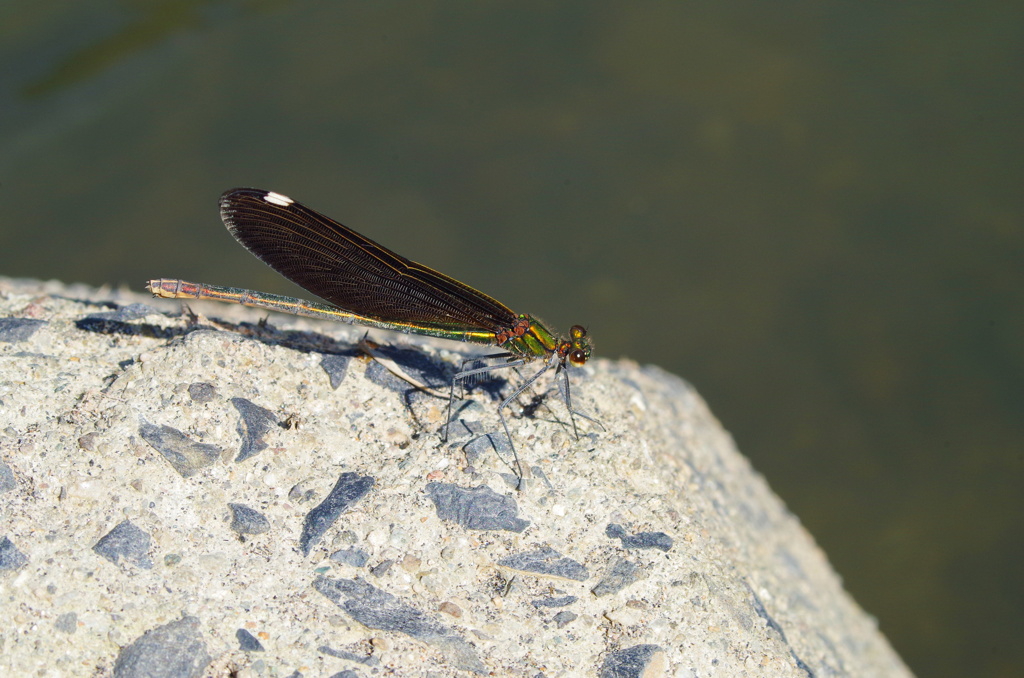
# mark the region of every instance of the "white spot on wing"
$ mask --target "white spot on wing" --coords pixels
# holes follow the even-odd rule
[[[294,202],[291,198],[281,194],[273,192],[267,192],[264,198],[266,202],[283,207],[287,207]]]

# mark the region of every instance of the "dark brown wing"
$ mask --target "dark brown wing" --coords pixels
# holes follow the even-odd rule
[[[222,219],[233,236],[252,253],[282,275],[319,297],[347,311],[384,321],[423,324],[448,329],[479,329],[498,332],[513,325],[516,315],[500,302],[426,266],[410,261],[339,223],[280,194],[257,189],[239,188],[223,193],[220,202]]]

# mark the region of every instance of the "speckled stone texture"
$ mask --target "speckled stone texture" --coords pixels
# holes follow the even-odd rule
[[[504,381],[486,382],[455,405],[456,418],[441,441],[448,403],[396,376],[391,367],[441,390],[469,348],[375,331],[383,360],[368,359],[359,349],[360,329],[273,315],[236,307],[194,304],[198,318],[183,315],[179,304],[108,290],[0,278],[0,611],[0,676],[435,676],[910,676],[870,618],[846,594],[822,552],[742,456],[690,385],[656,368],[598,358],[572,373],[573,405],[599,418],[603,428],[578,418],[578,441],[553,383],[546,379],[514,409],[509,424],[527,477],[518,484],[495,409]]]

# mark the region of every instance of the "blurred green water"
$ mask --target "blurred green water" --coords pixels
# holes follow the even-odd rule
[[[703,3],[679,5],[585,3],[493,5],[259,2],[126,2],[10,2],[0,12],[0,274],[141,286],[149,277],[172,276],[288,293],[293,290],[238,247],[219,224],[215,200],[225,188],[246,184],[281,191],[561,329],[583,322],[596,338],[598,354],[657,363],[695,383],[748,456],[821,543],[851,591],[920,676],[1004,676],[1024,674],[1024,586],[1018,573],[1024,549],[1024,214],[1020,76],[1024,10],[1007,3]]]

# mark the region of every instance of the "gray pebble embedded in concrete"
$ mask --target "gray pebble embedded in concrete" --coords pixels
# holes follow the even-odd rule
[[[17,483],[12,470],[6,463],[0,461],[0,493],[4,493],[17,487]]]
[[[331,675],[330,678],[360,678],[359,673],[354,670],[348,669]]]
[[[25,318],[15,318],[0,318],[0,343],[14,343],[26,341],[39,329],[48,323],[44,320]]]
[[[241,462],[257,454],[268,447],[262,437],[279,421],[273,412],[254,403],[244,398],[236,397],[229,400],[241,416],[237,429],[242,441],[239,453],[234,461]]]
[[[267,518],[261,513],[243,504],[235,503],[228,503],[228,506],[232,513],[232,521],[229,528],[239,534],[248,534],[252,535],[259,534],[266,532],[270,529],[270,524]]]
[[[439,519],[455,522],[468,529],[481,530],[502,530],[520,533],[531,523],[518,517],[518,506],[514,498],[498,494],[488,487],[483,485],[473,488],[466,488],[448,483],[431,482],[426,487],[426,491],[435,505],[436,513]]]
[[[328,376],[332,390],[336,390],[344,380],[351,357],[340,355],[324,355],[320,363],[321,367]]]
[[[502,558],[497,562],[500,566],[533,574],[556,577],[578,581],[585,581],[589,576],[587,568],[575,560],[564,556],[549,546],[544,546],[532,551],[523,552]]]
[[[391,568],[395,564],[395,559],[387,559],[372,567],[370,571],[375,577],[380,578],[384,576]]]
[[[321,577],[312,583],[314,588],[337,605],[353,619],[369,628],[402,633],[434,646],[457,668],[483,674],[486,670],[472,645],[455,634],[452,630],[396,597],[364,581],[356,579],[332,579]]]
[[[122,557],[127,562],[144,569],[151,569],[153,564],[148,555],[151,540],[149,534],[132,524],[128,519],[118,524],[98,541],[93,548],[94,552],[117,565]]]
[[[144,420],[140,420],[139,435],[163,456],[179,474],[187,478],[197,473],[202,469],[215,463],[222,452],[216,445],[195,442],[180,431],[169,426],[157,426]]]
[[[11,540],[5,536],[0,541],[0,570],[15,570],[28,563],[28,558],[22,553],[17,548]]]
[[[353,547],[336,551],[329,556],[330,560],[343,564],[358,567],[363,567],[368,560],[369,554],[364,550]]]
[[[372,655],[359,654],[343,650],[331,648],[330,646],[324,645],[317,648],[319,652],[338,658],[344,659],[370,666],[379,666],[381,661]]]
[[[196,617],[186,616],[181,619],[149,630],[136,640],[122,649],[115,663],[113,672],[114,678],[197,678],[204,674],[204,670],[211,660],[199,629],[199,621]]]
[[[606,657],[599,674],[599,678],[652,678],[663,675],[665,668],[664,652],[658,645],[642,644],[609,653]]]
[[[600,597],[618,592],[637,580],[638,565],[623,558],[618,558],[591,591],[595,596]]]
[[[188,386],[188,392],[190,397],[194,402],[205,403],[212,401],[216,395],[216,388],[211,384],[203,382],[194,382]]]
[[[578,615],[570,611],[563,610],[554,615],[553,619],[558,627],[559,628],[563,628],[574,620],[578,618]]]
[[[263,652],[264,648],[259,640],[248,631],[242,628],[238,628],[235,635],[239,643],[239,649],[248,652]]]
[[[511,459],[513,451],[506,435],[502,432],[494,432],[478,436],[467,443],[462,448],[469,464],[475,465],[482,455],[493,454],[506,461]]]
[[[440,434],[445,441],[454,441],[480,434],[484,429],[483,425],[477,421],[467,420],[459,418],[453,420],[441,428]]]
[[[606,531],[607,537],[620,539],[624,549],[658,549],[666,552],[670,550],[673,544],[673,539],[664,532],[642,532],[628,535],[620,525],[612,523],[607,526]]]
[[[312,485],[312,479],[306,479],[291,487],[288,493],[289,499],[298,503],[308,503],[317,497],[317,491]]]
[[[54,626],[55,630],[65,633],[70,634],[74,633],[77,629],[77,623],[78,621],[76,612],[69,612],[60,615],[56,620]]]
[[[344,511],[364,496],[373,486],[376,480],[369,476],[361,476],[353,472],[346,472],[341,474],[330,494],[316,507],[307,514],[299,541],[300,549],[304,556],[308,556],[312,549],[324,534]]]
[[[574,603],[579,599],[575,596],[567,595],[566,596],[543,598],[531,601],[531,603],[534,607],[541,608],[550,608],[563,607]]]

